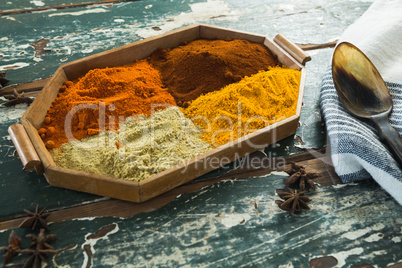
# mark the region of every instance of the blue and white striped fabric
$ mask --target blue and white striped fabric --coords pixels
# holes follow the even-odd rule
[[[330,141],[332,161],[336,171],[343,182],[353,182],[373,178],[402,205],[402,182],[401,171],[388,150],[379,139],[377,131],[370,122],[357,119],[349,114],[343,107],[338,98],[332,79],[331,71],[328,71],[322,83],[321,96],[321,105]],[[395,127],[402,136],[402,84],[387,83],[387,86],[390,91],[394,104],[394,108],[390,118],[391,125]]]
[[[402,172],[386,146],[379,139],[378,133],[371,122],[355,118],[346,111],[339,100],[332,79],[331,68],[329,68],[323,79],[321,89],[321,106],[330,142],[331,155],[335,170],[343,182],[353,182],[372,178],[402,205]],[[378,0],[364,13],[362,17],[347,29],[340,39],[340,42],[347,41],[359,47],[372,61],[384,79],[392,97],[394,105],[390,118],[391,125],[395,127],[402,137],[402,15],[402,0]]]

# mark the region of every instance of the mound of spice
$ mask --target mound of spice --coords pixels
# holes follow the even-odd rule
[[[273,67],[267,71],[263,71],[249,77],[245,77],[241,81],[229,85],[218,91],[212,92],[202,96],[191,102],[188,108],[184,109],[184,113],[187,117],[191,118],[196,125],[200,126],[202,133],[202,139],[210,144],[215,148],[274,123],[291,116],[295,114],[296,110],[301,74],[299,70],[283,67]]]
[[[187,107],[188,103],[203,94],[218,90],[229,84],[239,81],[245,76],[249,76],[263,70],[268,70],[269,67],[280,65],[275,57],[264,45],[239,39],[231,40],[209,40],[201,39],[185,43],[181,46],[171,49],[161,49],[157,50],[150,56],[149,61],[154,67],[160,71],[163,82],[175,99],[178,105],[182,107]]]
[[[146,59],[127,66],[91,70],[84,76],[75,81],[68,81],[60,88],[58,97],[54,100],[38,133],[42,138],[49,149],[56,148],[72,139],[81,139],[91,135],[97,134],[103,130],[113,130],[118,128],[118,122],[122,120],[121,116],[126,117],[139,114],[150,115],[153,110],[176,104],[173,98],[163,86],[159,72],[150,66]]]
[[[118,131],[106,131],[97,135],[63,144],[60,148],[53,151],[54,159],[58,166],[97,174],[106,175],[128,180],[139,181],[197,156],[212,149],[209,144],[201,140],[199,128],[181,113],[177,106],[153,113],[150,117],[142,116],[127,118]]]

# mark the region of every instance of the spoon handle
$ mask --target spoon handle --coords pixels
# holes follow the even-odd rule
[[[388,116],[389,115],[385,113],[379,115],[374,118],[373,119],[377,126],[377,128],[379,132],[380,137],[388,147],[395,159],[399,164],[400,167],[402,167],[402,143],[401,138],[398,132],[393,128],[389,122]]]

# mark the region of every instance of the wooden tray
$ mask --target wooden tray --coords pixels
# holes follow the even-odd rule
[[[207,173],[217,168],[217,159],[226,158],[222,165],[276,142],[295,133],[297,128],[301,110],[306,73],[304,65],[311,58],[282,35],[277,35],[273,40],[268,37],[200,24],[196,24],[120,47],[71,62],[60,66],[35,100],[21,118],[21,124],[10,125],[9,132],[15,146],[23,164],[25,170],[35,169],[39,173],[43,173],[49,184],[55,186],[105,196],[136,202],[143,202]],[[192,159],[185,164],[181,164],[154,175],[140,182],[128,181],[116,178],[63,168],[57,166],[45,146],[37,131],[40,127],[46,114],[64,81],[77,79],[92,69],[119,66],[132,63],[136,60],[146,58],[155,50],[159,48],[172,48],[178,46],[181,42],[194,40],[199,38],[212,39],[245,39],[250,41],[264,44],[275,55],[282,64],[301,71],[301,77],[297,107],[295,115],[217,148]]]

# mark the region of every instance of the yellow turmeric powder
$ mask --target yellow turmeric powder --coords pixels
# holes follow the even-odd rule
[[[201,128],[203,141],[209,142],[215,148],[274,123],[294,115],[296,111],[297,100],[301,75],[300,71],[283,67],[273,67],[266,71],[262,71],[254,75],[247,77],[236,83],[230,84],[220,90],[203,95],[191,102],[188,108],[184,109],[184,114],[193,120],[193,122]]]

